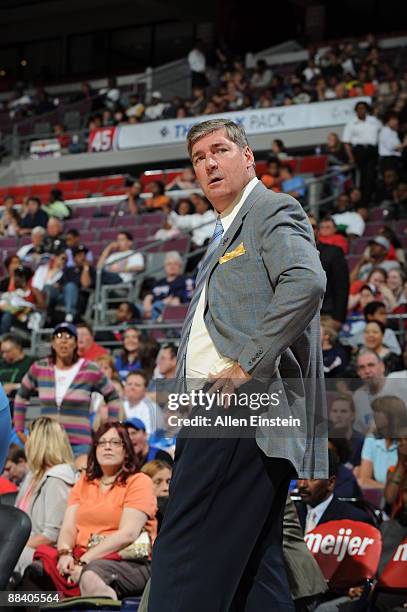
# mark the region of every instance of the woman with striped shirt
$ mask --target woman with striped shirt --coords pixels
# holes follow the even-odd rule
[[[91,393],[96,391],[102,395],[107,406],[109,420],[118,420],[120,401],[116,390],[95,363],[79,358],[77,350],[77,333],[74,325],[67,323],[60,323],[53,332],[51,356],[34,362],[23,379],[15,398],[14,409],[14,424],[20,438],[24,440],[24,430],[26,411],[29,404],[30,397],[37,394],[41,403],[41,414],[57,418],[64,425],[74,452],[75,456],[89,452],[91,442],[91,427],[89,417]]]

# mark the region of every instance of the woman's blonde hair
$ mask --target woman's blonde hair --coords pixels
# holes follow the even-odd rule
[[[33,475],[34,481],[39,481],[49,468],[61,464],[71,464],[73,467],[74,459],[72,449],[68,437],[64,428],[58,421],[49,417],[43,416],[38,418],[32,423],[31,430],[26,442],[25,447],[28,465]]]

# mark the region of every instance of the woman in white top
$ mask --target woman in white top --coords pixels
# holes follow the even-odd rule
[[[25,445],[27,460],[30,469],[22,484],[15,504],[30,516],[32,525],[31,535],[17,563],[15,571],[22,575],[26,567],[32,562],[35,549],[42,544],[47,544],[51,545],[56,543],[62,523],[70,491],[76,479],[73,467],[73,453],[64,427],[56,420],[46,416],[42,416],[33,421],[30,427],[30,432]]]

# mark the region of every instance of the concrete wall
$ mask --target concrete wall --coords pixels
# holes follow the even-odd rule
[[[129,172],[137,165],[145,165],[146,169],[151,165],[163,162],[188,160],[184,145],[163,145],[158,147],[148,147],[136,150],[88,154],[68,155],[54,159],[30,160],[21,160],[12,162],[7,177],[7,183],[4,182],[0,184],[10,184],[10,176],[14,177],[13,184],[28,184],[54,182],[58,181],[62,173],[77,173],[93,171],[95,175],[102,175],[108,172]],[[335,131],[340,135],[344,126],[336,126],[332,128],[327,127],[323,128],[257,135],[249,139],[255,153],[266,152],[270,149],[271,141],[276,138],[281,138],[288,148],[311,146],[317,146],[325,142],[329,132]]]

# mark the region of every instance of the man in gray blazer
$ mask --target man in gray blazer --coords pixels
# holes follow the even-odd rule
[[[254,158],[243,129],[229,120],[219,119],[196,124],[188,133],[188,149],[199,183],[218,214],[215,230],[197,275],[195,292],[184,323],[177,359],[177,375],[191,386],[224,395],[211,410],[212,420],[228,413],[242,415],[240,397],[262,390],[274,398],[263,411],[256,432],[244,426],[244,418],[236,420],[241,426],[234,430],[226,425],[217,431],[181,432],[177,443],[175,465],[166,515],[153,551],[149,612],[265,612],[274,608],[280,612],[292,612],[294,608],[287,581],[282,553],[282,522],[290,477],[323,478],[327,477],[327,450],[322,358],[319,333],[319,312],[325,288],[325,279],[309,222],[300,204],[290,196],[268,191],[256,178]],[[196,406],[192,416],[208,415],[206,406]],[[249,405],[246,415],[254,412]]]

